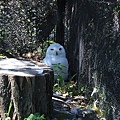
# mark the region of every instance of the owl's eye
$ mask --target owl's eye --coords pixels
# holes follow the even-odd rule
[[[59,50],[62,50],[62,48],[59,48]]]
[[[53,50],[51,51],[55,50],[51,48],[50,50]]]

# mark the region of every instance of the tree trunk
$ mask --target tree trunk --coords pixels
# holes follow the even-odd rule
[[[64,14],[65,10],[66,0],[57,0],[57,7],[58,5],[57,14],[57,22],[56,35],[56,42],[61,43],[59,44],[64,45]]]
[[[52,113],[52,96],[53,76],[53,72],[51,69],[40,63],[23,60],[11,59],[3,59],[5,60],[0,60],[0,114],[2,119],[5,119],[8,112],[9,107],[11,102],[12,102],[12,107],[10,110],[10,116],[12,120],[23,120],[23,118],[28,117],[31,113],[35,114],[33,113],[39,112],[40,114],[44,114],[48,116],[50,116]]]
[[[68,4],[68,9],[72,8],[69,14],[70,15],[71,15],[69,19],[70,21],[70,35],[69,40],[67,46],[67,54],[69,62],[69,70],[72,75],[76,73],[77,73],[77,80],[79,84],[79,86],[78,84],[79,89],[84,88],[85,91],[83,91],[85,95],[89,97],[92,92],[94,88],[98,88],[99,92],[94,96],[94,100],[98,99],[99,101],[99,105],[98,107],[103,111],[104,111],[106,119],[112,120],[114,119],[119,120],[120,118],[120,114],[119,116],[120,110],[120,91],[119,62],[119,53],[120,43],[118,42],[120,37],[119,34],[119,21],[118,12],[117,14],[113,13],[114,9],[118,7],[112,5],[114,5],[113,3],[109,6],[105,3],[94,2],[86,0],[78,1],[80,0],[74,0]],[[115,28],[114,30],[113,32],[113,28]],[[104,9],[105,7],[106,11]],[[114,24],[113,22],[114,19]]]

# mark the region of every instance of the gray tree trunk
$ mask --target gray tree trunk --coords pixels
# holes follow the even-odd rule
[[[50,116],[52,113],[52,95],[53,79],[54,79],[52,70],[46,66],[40,63],[22,60],[10,59],[3,59],[5,60],[0,60],[0,114],[2,119],[4,120],[8,112],[9,106],[10,106],[10,102],[12,102],[12,107],[10,111],[10,116],[12,120],[20,120],[24,118],[29,116],[31,113],[35,114],[33,113],[39,112],[40,114],[44,114],[48,116]]]
[[[119,14],[118,9],[117,11],[118,13],[114,12],[113,12],[119,5],[115,4],[114,2],[110,2],[110,6],[103,2],[104,3],[99,4],[99,2],[90,1],[90,2],[86,0],[78,1],[80,0],[72,0],[71,2],[67,1],[68,3],[67,4],[69,9],[69,13],[70,17],[69,16],[70,23],[69,30],[70,34],[69,39],[67,45],[67,55],[69,62],[69,70],[72,74],[73,76],[76,72],[77,74],[76,80],[77,80],[79,84],[78,86],[81,91],[81,88],[84,88],[84,94],[89,97],[93,90],[93,88],[98,88],[99,92],[94,97],[94,102],[97,98],[99,101],[99,105],[98,107],[106,114],[103,116],[107,118],[105,119],[114,120],[119,120],[120,118],[120,79],[119,75],[120,71],[119,66],[120,61],[119,50],[120,46],[119,37],[120,39],[119,30]],[[106,8],[106,11],[103,9]]]

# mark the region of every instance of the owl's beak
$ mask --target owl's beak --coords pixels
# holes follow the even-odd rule
[[[58,52],[56,52],[56,57],[58,54]]]

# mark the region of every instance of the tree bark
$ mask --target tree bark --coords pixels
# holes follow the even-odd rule
[[[69,40],[67,46],[67,54],[69,62],[69,71],[73,76],[76,72],[77,74],[77,80],[79,84],[78,86],[81,90],[82,87],[89,90],[86,92],[84,91],[85,96],[90,96],[90,91],[92,92],[93,88],[99,88],[99,91],[94,99],[94,100],[99,99],[99,103],[101,104],[100,108],[106,112],[106,119],[112,120],[114,119],[119,120],[120,118],[120,92],[119,94],[120,89],[119,64],[119,48],[120,44],[118,41],[120,37],[119,32],[119,18],[118,13],[113,12],[115,8],[115,7],[112,6],[116,4],[112,4],[109,6],[105,3],[104,2],[98,3],[100,2],[91,2],[87,0],[82,1],[76,0],[74,0],[68,4],[68,9],[72,8],[69,14],[70,16],[69,21],[70,19],[70,33]],[[104,8],[106,8],[106,11],[104,11]],[[113,28],[115,28],[114,30],[113,32]]]
[[[64,46],[64,14],[65,10],[66,0],[57,0],[57,7],[58,5],[57,14],[57,22],[56,35],[56,42],[57,42]]]
[[[34,113],[38,112],[41,114],[43,114],[49,116],[52,114],[52,94],[53,78],[53,71],[48,67],[40,63],[22,60],[20,60],[12,59],[12,67],[14,67],[14,69],[11,69],[11,66],[6,67],[5,65],[8,64],[5,62],[11,62],[11,59],[6,59],[8,60],[0,60],[0,114],[2,119],[5,119],[8,112],[9,106],[10,106],[10,102],[12,102],[12,107],[10,111],[10,116],[12,120],[22,120],[26,117],[28,117],[31,113],[35,114]],[[16,63],[17,61],[20,65],[17,64]],[[5,64],[3,67],[3,63]],[[25,65],[22,66],[22,63],[23,64]]]

